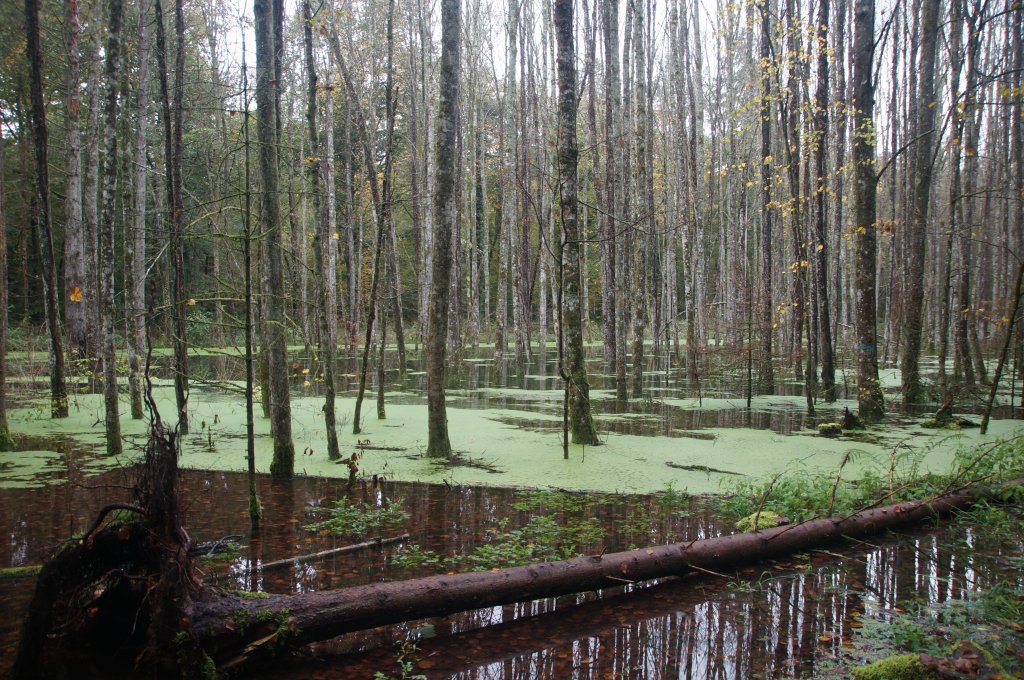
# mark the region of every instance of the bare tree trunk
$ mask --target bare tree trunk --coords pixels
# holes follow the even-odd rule
[[[953,245],[962,227],[959,200],[961,189],[961,148],[959,144],[950,144],[949,209],[948,232],[945,243],[942,266],[939,331],[938,372],[940,387],[945,389],[947,385],[946,364],[948,355],[951,317],[951,288],[953,264]],[[950,7],[951,18],[948,41],[948,50],[950,65],[950,97],[951,107],[950,116],[953,139],[963,139],[963,119],[959,114],[960,95],[959,82],[961,77],[962,61],[961,51],[963,19],[962,4],[960,0],[952,0]],[[959,321],[953,323],[954,351],[956,351],[956,338]],[[959,361],[954,361],[955,369],[959,367]],[[958,314],[957,319],[962,318],[962,314]]]
[[[758,380],[760,392],[771,394],[774,390],[774,375],[772,363],[773,341],[773,299],[772,292],[773,262],[772,251],[773,225],[771,143],[771,75],[769,67],[771,56],[771,18],[767,7],[761,7],[761,33],[760,37],[761,89],[760,118],[761,138],[761,258],[760,323],[761,346],[758,361]]]
[[[455,177],[453,160],[456,150],[458,125],[461,22],[459,0],[441,0],[441,59],[437,127],[434,206],[435,228],[432,281],[427,338],[425,345],[427,370],[428,426],[427,456],[449,457],[451,453],[445,402],[446,348],[451,267],[451,243],[455,211],[458,207],[454,200]]]
[[[309,0],[304,0],[302,6],[303,17],[304,57],[307,83],[307,131],[310,145],[307,169],[311,190],[314,217],[319,227],[315,230],[314,243],[319,308],[319,351],[325,398],[323,410],[325,421],[328,459],[335,460],[340,457],[335,414],[335,376],[337,327],[336,280],[336,263],[332,257],[334,240],[331,216],[333,208],[333,193],[328,189],[326,198],[321,194],[324,186],[331,187],[331,177],[327,167],[334,162],[332,153],[323,154],[319,139],[317,115],[317,78],[313,53],[313,16]],[[328,87],[327,98],[333,98],[333,94]],[[328,115],[328,125],[333,126],[333,120]]]
[[[51,417],[63,418],[68,416],[68,405],[65,381],[65,366],[59,303],[57,293],[57,283],[50,208],[50,196],[47,151],[48,136],[43,89],[42,66],[43,57],[40,42],[39,15],[39,0],[26,0],[25,6],[26,16],[27,50],[31,96],[31,134],[35,150],[36,183],[35,188],[36,216],[43,291],[49,347],[49,360],[51,403]]]
[[[876,217],[877,177],[875,165],[874,87],[873,82],[874,32],[875,0],[854,0],[853,89],[854,124],[852,149],[853,173],[853,210],[852,231],[855,244],[854,276],[855,280],[855,324],[859,415],[865,422],[878,422],[884,414],[884,400],[878,376],[876,318]]]
[[[918,68],[919,80],[917,116],[915,127],[912,217],[908,234],[907,283],[905,317],[905,339],[901,361],[904,402],[908,404],[920,402],[924,396],[919,367],[923,328],[925,243],[928,221],[934,147],[935,67],[940,0],[923,0],[921,8],[921,43]]]
[[[294,444],[292,440],[283,290],[283,260],[278,189],[278,142],[275,94],[279,65],[277,61],[278,47],[275,43],[277,12],[272,12],[267,0],[253,0],[257,63],[256,73],[257,133],[261,181],[262,231],[265,235],[268,288],[264,304],[270,388],[271,426],[274,443],[274,454],[270,470],[273,479],[290,479],[294,474]]]
[[[6,376],[6,361],[8,326],[8,284],[7,230],[5,192],[0,189],[0,451],[9,451],[14,449],[15,443],[11,437],[7,414],[6,393],[7,389]],[[0,187],[5,186],[5,165],[6,143],[0,136]]]
[[[828,31],[830,12],[830,0],[820,0],[819,5],[817,40],[817,62],[818,78],[814,116],[816,139],[815,164],[817,183],[815,194],[815,225],[816,243],[814,248],[816,261],[815,272],[819,313],[819,343],[821,359],[821,380],[824,400],[830,403],[836,400],[835,372],[828,281],[830,248],[827,230],[828,184],[827,156],[829,133],[828,109],[829,83],[829,66]]]
[[[88,308],[95,302],[82,303],[86,294],[94,294],[95,288],[86,281],[95,273],[87,264],[87,242],[82,211],[82,176],[80,115],[81,97],[81,74],[79,40],[80,33],[79,0],[68,0],[66,4],[65,20],[67,67],[67,103],[65,117],[65,140],[64,261],[65,329],[69,351],[74,359],[86,359],[88,355]]]
[[[120,455],[122,451],[116,362],[115,329],[114,257],[115,207],[117,184],[117,137],[116,133],[121,57],[121,29],[123,8],[121,0],[108,0],[108,38],[105,50],[105,78],[104,131],[103,135],[104,151],[100,226],[98,231],[99,251],[101,341],[103,365],[103,384],[105,411],[106,450],[109,455]]]
[[[139,0],[138,69],[138,83],[136,91],[135,147],[133,160],[134,200],[134,212],[131,228],[126,228],[125,251],[125,276],[127,323],[127,342],[132,419],[143,419],[143,378],[142,357],[146,354],[145,295],[145,271],[147,184],[148,164],[146,154],[146,141],[148,117],[149,93],[149,0]]]
[[[557,128],[559,196],[562,231],[559,258],[561,300],[559,328],[560,354],[564,351],[565,363],[562,377],[568,382],[569,420],[573,444],[594,445],[598,443],[590,408],[589,389],[584,362],[580,291],[580,240],[578,198],[578,152],[576,135],[577,115],[577,90],[573,28],[573,0],[554,0],[554,20],[558,45],[557,67],[558,79],[558,119]]]

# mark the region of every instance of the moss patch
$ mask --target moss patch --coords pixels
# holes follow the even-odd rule
[[[774,512],[765,510],[745,517],[736,522],[735,527],[739,532],[750,532],[768,528],[772,528],[786,523],[786,519]]]
[[[890,657],[876,661],[870,664],[852,669],[852,675],[857,680],[919,680],[935,677],[921,662],[918,654],[904,654]]]
[[[41,565],[26,565],[28,566],[10,567],[0,569],[0,580],[10,580],[35,577],[41,570]]]

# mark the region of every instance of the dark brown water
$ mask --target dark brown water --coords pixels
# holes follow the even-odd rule
[[[314,646],[308,655],[266,670],[259,678],[372,678],[378,670],[400,678],[395,645],[414,640],[416,671],[433,678],[497,679],[542,678],[759,678],[814,675],[824,664],[849,663],[844,653],[857,627],[889,619],[908,601],[937,603],[970,596],[1000,577],[1020,581],[1021,539],[982,545],[964,525],[949,525],[842,548],[800,557],[743,571],[732,581],[709,575],[667,581],[649,588],[616,589],[488,609],[352,635]],[[244,475],[186,470],[181,474],[185,523],[194,541],[210,541],[238,534],[241,551],[226,561],[202,564],[207,581],[228,587],[286,593],[304,592],[436,572],[436,568],[402,569],[392,563],[402,544],[265,570],[264,563],[358,542],[360,536],[335,537],[303,529],[311,508],[331,502],[347,491],[340,480],[301,478],[285,485],[259,480],[266,525],[259,537],[249,535]],[[378,485],[368,482],[353,487],[350,497],[377,507],[390,502],[408,512],[408,520],[379,533],[385,537],[410,533],[408,541],[443,555],[467,554],[493,540],[495,532],[525,526],[532,513],[553,514],[560,521],[595,519],[605,532],[578,550],[595,553],[676,540],[685,541],[731,531],[695,497],[667,505],[663,498],[603,496],[580,507],[540,505],[531,511],[520,509],[524,496],[515,490],[385,482]],[[130,470],[85,479],[77,471],[82,461],[68,454],[64,482],[33,490],[0,489],[0,566],[34,564],[45,560],[66,536],[85,530],[103,504],[126,497]],[[8,667],[33,584],[31,580],[0,581],[0,673]]]

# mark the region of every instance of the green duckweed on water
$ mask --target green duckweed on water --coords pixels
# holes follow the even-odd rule
[[[448,408],[449,426],[457,459],[450,464],[425,457],[426,407],[420,404],[389,403],[385,421],[364,409],[361,435],[351,434],[354,398],[337,399],[339,441],[343,457],[360,449],[359,474],[400,480],[643,493],[663,490],[668,483],[692,493],[720,492],[723,480],[734,480],[737,473],[756,479],[792,469],[835,473],[845,457],[844,478],[854,479],[870,470],[888,469],[893,447],[899,447],[901,464],[918,466],[919,471],[946,471],[959,447],[1007,437],[1020,423],[1008,420],[993,420],[986,438],[976,431],[926,431],[913,424],[877,429],[872,440],[827,439],[810,430],[786,435],[769,430],[734,427],[702,429],[709,439],[607,433],[598,447],[570,446],[570,460],[563,460],[561,432],[557,427],[538,432],[501,421],[519,419],[559,423],[561,416],[524,410]],[[22,436],[72,440],[74,447],[96,453],[83,462],[88,472],[128,464],[142,452],[148,421],[121,418],[126,454],[114,460],[103,455],[102,395],[72,395],[69,419],[53,420],[38,404],[10,411],[11,430]],[[246,468],[244,402],[236,392],[193,388],[190,399],[191,433],[183,439],[181,465],[192,468],[241,471]],[[327,459],[321,397],[295,397],[291,400],[297,474],[346,477],[349,469]],[[61,453],[49,451],[0,453],[0,466],[6,466],[1,485],[39,484],[40,473],[64,464]],[[272,453],[268,419],[256,417],[256,469],[268,472]],[[172,390],[156,389],[156,403],[164,415],[174,413]],[[763,397],[762,408],[781,408],[796,397]],[[735,408],[742,400],[704,400],[706,408]],[[695,409],[696,400],[664,400],[682,402]],[[845,404],[840,402],[830,407],[840,412]],[[508,390],[531,396],[535,391]],[[551,400],[557,391],[549,390],[544,395]],[[130,412],[125,400],[122,413]]]

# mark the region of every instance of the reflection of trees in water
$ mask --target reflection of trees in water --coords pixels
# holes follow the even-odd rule
[[[414,637],[427,672],[471,680],[530,678],[739,678],[813,673],[822,660],[839,652],[861,616],[890,621],[895,607],[912,598],[932,604],[967,596],[999,578],[998,556],[1021,548],[1021,541],[1005,546],[983,544],[962,526],[949,525],[930,532],[879,539],[849,553],[842,562],[824,552],[813,553],[809,570],[799,561],[742,570],[732,587],[713,577],[688,577],[619,597],[607,591],[600,600],[592,593],[485,609],[424,623],[419,622],[348,636],[324,646],[332,650],[364,654],[331,660],[329,678],[368,677],[394,663],[394,642]],[[412,542],[443,555],[472,553],[504,519],[506,531],[524,526],[533,514],[554,514],[558,520],[595,518],[605,530],[599,544],[583,547],[584,552],[609,552],[633,546],[716,536],[729,529],[695,497],[681,514],[665,512],[658,498],[608,495],[582,509],[539,506],[533,510],[517,510],[515,490],[367,481],[348,489],[344,480],[300,477],[285,485],[259,479],[266,523],[261,537],[248,536],[246,479],[244,473],[181,471],[185,524],[196,541],[214,541],[231,534],[242,534],[244,549],[226,565],[203,564],[208,580],[223,573],[226,587],[283,592],[303,592],[424,574],[431,569],[398,571],[388,561],[395,548],[375,549],[279,569],[261,569],[265,562],[352,544],[352,537],[322,536],[302,529],[309,507],[327,505],[348,492],[353,503],[400,502],[410,519],[393,534],[412,533]],[[130,475],[119,470],[82,481],[70,454],[64,474],[79,482],[38,489],[0,489],[0,528],[9,538],[0,543],[0,564],[41,563],[69,532],[81,531],[104,504],[122,497]],[[0,615],[0,645],[16,632],[26,603],[24,581],[0,581],[0,598],[8,605]],[[297,663],[275,679],[309,677],[310,669]]]

